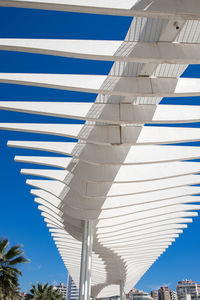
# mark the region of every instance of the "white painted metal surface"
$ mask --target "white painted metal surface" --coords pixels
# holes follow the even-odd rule
[[[84,1],[86,0],[1,0],[0,4],[3,6],[7,6],[35,8],[57,10],[70,11],[90,13],[109,14],[131,16],[137,16],[158,17],[188,19],[199,19],[200,7],[198,0],[191,0],[189,4],[187,0],[171,0],[167,2],[167,4],[165,0],[156,1],[130,0],[125,1],[121,0],[116,1],[114,0],[95,0],[97,1],[90,0]]]
[[[196,44],[164,42],[141,42],[119,41],[88,40],[63,40],[55,39],[57,40],[47,39],[0,39],[0,49],[2,50],[26,52],[44,54],[87,59],[130,62],[145,63],[163,63],[174,64],[178,63],[187,64],[196,64],[200,62],[199,53],[200,49],[200,45]]]
[[[159,104],[163,97],[183,97],[200,95],[200,78],[179,78],[189,64],[197,64],[200,60],[200,4],[198,0],[159,0],[155,1],[133,0],[124,1],[58,0],[0,0],[0,5],[82,12],[135,16],[124,41],[0,39],[0,49],[5,50],[38,53],[76,58],[115,61],[109,75],[43,74],[0,73],[0,82],[78,91],[98,94],[95,103],[61,102],[0,101],[0,109],[65,118],[85,120],[85,124],[23,123],[0,123],[0,129],[61,136],[76,139],[77,142],[57,142],[43,141],[41,136],[41,141],[9,141],[7,146],[58,153],[58,156],[15,156],[16,161],[52,167],[47,169],[22,169],[20,173],[39,178],[26,180],[27,184],[35,188],[31,191],[49,229],[64,263],[78,286],[80,277],[81,300],[88,300],[90,293],[90,274],[92,283],[92,296],[100,298],[119,294],[124,300],[124,293],[129,291],[162,253],[172,244],[197,214],[200,200],[200,163],[192,160],[200,158],[200,148],[177,143],[195,142],[200,140],[200,128],[187,123],[200,122],[200,108],[196,105],[177,105]],[[90,225],[88,230],[83,231],[84,223]],[[82,235],[85,241],[82,249]],[[181,128],[178,123],[185,123]]]

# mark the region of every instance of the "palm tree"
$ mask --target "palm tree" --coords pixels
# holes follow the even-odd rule
[[[29,290],[30,293],[26,295],[25,300],[33,299],[36,300],[66,300],[66,298],[61,294],[59,290],[54,289],[54,288],[52,285],[48,286],[48,283],[47,283],[43,285],[39,283],[38,282],[36,287],[33,283],[32,285],[32,289]]]
[[[19,292],[18,288],[19,286],[18,279],[19,275],[22,275],[20,271],[16,267],[16,265],[27,262],[28,261],[23,255],[24,253],[22,249],[21,250],[21,245],[17,245],[12,247],[8,250],[7,249],[9,245],[8,239],[2,239],[4,238],[0,239],[0,299],[4,300],[8,300],[17,299],[19,298],[18,292]]]

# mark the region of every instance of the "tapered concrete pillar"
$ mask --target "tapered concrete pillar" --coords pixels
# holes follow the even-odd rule
[[[89,222],[87,219],[84,223],[82,239],[82,244],[81,263],[80,274],[79,295],[79,300],[90,300],[91,288],[91,278],[92,258],[93,237],[93,222],[89,220]]]
[[[124,282],[122,279],[120,282],[120,300],[126,300],[124,288]]]

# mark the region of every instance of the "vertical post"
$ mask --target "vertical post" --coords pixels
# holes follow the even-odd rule
[[[91,290],[91,277],[92,261],[92,257],[93,239],[93,221],[89,220],[88,222],[87,220],[87,245],[86,260],[85,277],[85,295],[84,300],[90,300]]]
[[[86,261],[86,257],[87,239],[87,223],[85,220],[84,222],[82,236],[82,246],[81,259],[80,272],[79,289],[79,300],[84,300],[84,293],[85,273]]]
[[[91,277],[92,261],[92,257],[93,237],[93,221],[89,220],[85,220],[84,222],[82,238],[82,243],[81,264],[80,273],[79,294],[79,300],[90,300],[91,288]]]
[[[122,279],[120,282],[120,300],[126,300],[124,288],[124,282]]]

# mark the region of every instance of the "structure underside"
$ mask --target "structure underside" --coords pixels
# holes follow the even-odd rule
[[[200,159],[200,149],[196,146],[189,146],[188,142],[200,141],[200,128],[191,126],[191,123],[200,121],[200,107],[191,105],[179,105],[160,104],[163,97],[191,97],[200,96],[200,79],[180,77],[189,64],[200,64],[200,2],[196,0],[161,0],[153,1],[119,0],[86,0],[25,0],[0,0],[0,5],[31,8],[130,16],[134,17],[124,41],[92,40],[12,39],[0,39],[0,50],[28,52],[93,60],[114,61],[109,75],[98,75],[0,73],[0,82],[92,93],[98,94],[94,103],[84,102],[62,102],[0,101],[0,109],[79,120],[84,120],[85,124],[7,123],[0,123],[0,128],[10,130],[61,136],[78,140],[71,142],[67,139],[63,142],[48,142],[41,137],[41,141],[8,141],[9,146],[50,152],[48,156],[15,156],[16,161],[53,167],[46,169],[22,169],[20,173],[40,178],[27,180],[27,184],[35,188],[31,191],[49,229],[61,256],[75,283],[79,287],[79,283],[84,227],[89,222],[88,236],[93,237],[92,258],[92,297],[99,298],[119,294],[120,283],[123,282],[125,293],[130,290],[163,252],[168,248],[197,213],[200,190],[200,163],[194,160]],[[51,156],[51,152],[63,155]],[[178,125],[185,122],[185,126]]]

